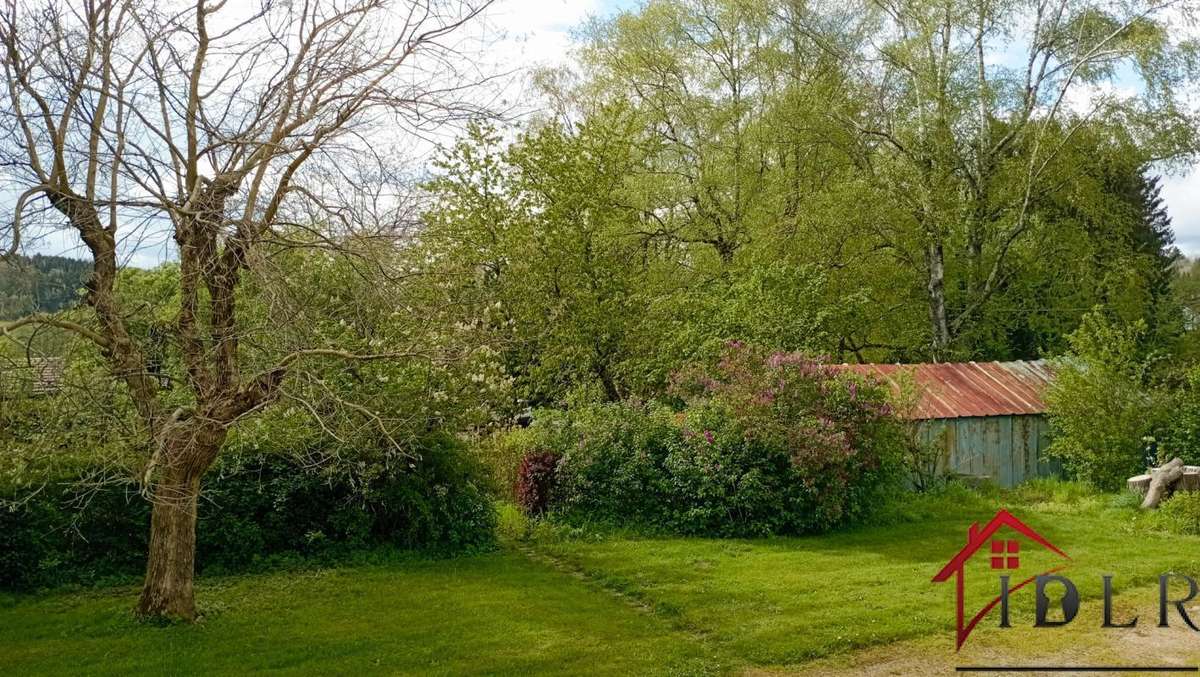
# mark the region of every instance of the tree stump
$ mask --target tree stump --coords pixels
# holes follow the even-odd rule
[[[1151,474],[1141,474],[1127,479],[1127,486],[1129,490],[1139,495],[1145,495],[1149,488],[1152,478]]]
[[[1155,508],[1170,491],[1173,485],[1177,483],[1184,475],[1184,466],[1182,460],[1177,457],[1157,468],[1152,469],[1150,473],[1151,479],[1144,499],[1141,505],[1142,510]]]
[[[1200,466],[1184,466],[1183,474],[1179,481],[1173,488],[1174,491],[1200,491]]]

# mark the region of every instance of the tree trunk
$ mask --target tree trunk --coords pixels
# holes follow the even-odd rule
[[[1127,483],[1127,488],[1132,492],[1144,496],[1148,490],[1152,479],[1151,474],[1142,474],[1128,478]]]
[[[607,366],[601,359],[597,361],[595,369],[596,374],[600,380],[605,393],[606,401],[611,402],[619,402],[622,398],[616,383],[611,374]]]
[[[161,484],[155,486],[146,577],[137,608],[137,615],[191,621],[196,617],[193,591],[197,509],[200,486],[199,474],[171,469]]]
[[[1184,466],[1183,473],[1175,488],[1178,491],[1200,491],[1200,467],[1194,466]]]
[[[944,285],[945,272],[943,247],[939,242],[931,241],[926,248],[926,259],[928,271],[928,277],[927,286],[930,318],[932,334],[932,349],[934,361],[941,361],[944,357],[950,342],[950,335],[947,318]]]
[[[1175,458],[1167,463],[1157,468],[1152,469],[1150,473],[1151,479],[1149,486],[1141,507],[1143,509],[1152,509],[1157,507],[1163,498],[1169,494],[1173,485],[1182,477],[1184,470],[1182,459]]]

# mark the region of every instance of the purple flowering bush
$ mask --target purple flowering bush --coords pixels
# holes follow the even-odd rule
[[[795,500],[801,495],[795,469],[786,453],[746,434],[737,421],[721,403],[697,401],[682,412],[677,438],[664,460],[664,470],[669,477],[673,496],[667,528],[677,533],[725,536],[761,536],[780,533],[797,533],[809,530],[804,506]]]
[[[718,411],[728,426],[734,428],[757,458],[787,459],[786,488],[776,500],[790,511],[788,531],[818,531],[860,516],[882,492],[894,486],[905,442],[904,430],[891,406],[885,385],[836,369],[824,359],[799,353],[767,352],[733,340],[713,367],[695,366],[675,375],[671,391],[685,403],[685,412],[701,407]]]
[[[632,525],[670,533],[723,536],[754,536],[822,531],[861,516],[881,493],[895,486],[903,440],[902,429],[888,403],[884,386],[836,371],[821,360],[790,353],[766,353],[732,341],[717,364],[690,368],[676,375],[670,388],[675,405],[624,403],[583,406],[568,411],[540,412],[532,429],[540,447],[560,452],[550,509],[565,521]]]

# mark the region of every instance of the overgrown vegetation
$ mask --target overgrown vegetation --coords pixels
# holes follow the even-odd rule
[[[453,440],[434,438],[414,447],[412,457],[389,465],[332,470],[307,467],[293,456],[261,453],[228,456],[209,474],[204,487],[207,510],[201,511],[196,567],[201,573],[220,574],[264,568],[281,561],[299,558],[328,559],[357,550],[384,547],[458,553],[491,545],[496,523],[490,495],[476,484],[477,472],[465,461],[463,452]],[[76,477],[66,476],[47,481],[35,493],[7,491],[0,499],[12,504],[0,510],[0,589],[18,589],[124,580],[144,574],[149,505],[128,482],[105,481],[104,467],[83,467]],[[102,483],[87,488],[88,481]]]
[[[1170,355],[1149,343],[1146,324],[1139,322],[1127,326],[1116,322],[1101,308],[1086,316],[1078,329],[1069,338],[1072,351],[1056,362],[1056,377],[1046,396],[1055,436],[1049,452],[1063,460],[1067,470],[1077,477],[1109,491],[1123,487],[1126,478],[1177,456],[1190,464],[1200,463],[1200,400],[1196,369],[1170,360]]]
[[[906,2],[772,3],[755,0],[655,0],[581,26],[570,61],[531,80],[546,105],[510,128],[472,101],[489,77],[452,50],[487,2],[266,3],[243,18],[230,3],[95,2],[70,13],[52,0],[31,0],[0,11],[4,88],[0,162],[15,211],[0,226],[0,358],[18,364],[51,357],[64,366],[58,393],[0,392],[0,585],[47,586],[146,571],[141,614],[193,619],[192,572],[242,570],[264,560],[376,546],[460,549],[487,544],[494,522],[489,495],[510,500],[551,529],[623,528],[644,535],[748,537],[823,533],[919,512],[949,494],[935,448],[921,443],[881,385],[834,370],[833,363],[1054,359],[1059,377],[1049,396],[1056,454],[1073,478],[1105,490],[1168,455],[1200,463],[1200,273],[1176,248],[1158,174],[1193,161],[1200,137],[1189,97],[1200,80],[1199,48],[1180,31],[1200,14],[1200,4]],[[427,172],[398,167],[405,133],[463,121]],[[166,229],[175,259],[152,270],[122,269],[140,224]],[[34,228],[79,237],[90,263],[18,256]],[[1191,532],[1192,506],[1181,498],[1162,511],[1160,528]],[[928,495],[884,502],[907,482]]]
[[[1107,320],[1101,311],[1085,317],[1084,323],[1071,337],[1073,353],[1058,364],[1055,380],[1046,397],[1057,434],[1050,451],[1063,460],[1068,470],[1078,477],[1107,489],[1118,489],[1130,475],[1135,474],[1147,464],[1146,443],[1164,412],[1148,382],[1149,374],[1141,340],[1145,332],[1144,323],[1126,327],[1116,326]]]
[[[1200,493],[1194,492],[1179,492],[1164,500],[1152,517],[1152,523],[1167,532],[1185,535],[1200,535]]]
[[[566,412],[548,410],[537,414],[530,434],[520,433],[533,446],[521,462],[517,498],[530,514],[539,515],[548,507],[568,521],[638,526],[663,533],[750,536],[823,531],[862,517],[879,498],[895,487],[903,435],[882,386],[836,370],[826,364],[797,353],[770,352],[732,341],[714,365],[700,365],[676,375],[672,390],[677,408],[664,404],[609,403],[575,407]]]
[[[493,491],[473,454],[455,434],[494,417],[489,406],[503,406],[504,385],[494,360],[483,347],[451,363],[432,360],[374,362],[360,365],[322,364],[282,389],[283,404],[233,431],[225,445],[225,456],[204,478],[198,522],[197,571],[233,572],[264,567],[283,559],[340,557],[353,550],[380,546],[453,552],[485,546],[494,539]],[[145,573],[150,506],[143,492],[147,458],[138,429],[128,426],[134,410],[122,386],[104,373],[100,354],[84,340],[54,346],[67,365],[58,391],[39,395],[12,393],[0,407],[0,518],[5,546],[0,562],[0,588],[24,588],[110,580]],[[365,303],[350,321],[334,312],[352,299],[365,300],[365,282],[346,259],[279,251],[271,272],[297,288],[320,278],[322,293],[297,300],[269,293],[259,279],[244,286],[243,312],[259,319],[274,311],[306,317],[306,329],[365,353],[415,328],[381,302]],[[150,372],[172,384],[187,371],[168,339],[180,267],[167,264],[155,270],[122,270],[122,293],[136,310],[124,319],[143,339]],[[187,396],[168,387],[180,408]],[[286,333],[277,330],[269,339],[287,342]]]

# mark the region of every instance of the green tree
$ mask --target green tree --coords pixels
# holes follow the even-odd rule
[[[1072,268],[1080,253],[1058,246],[1059,241],[1093,249],[1077,230],[1083,218],[1065,224],[1050,206],[1085,197],[1084,212],[1134,203],[1148,161],[1180,158],[1194,147],[1195,122],[1178,100],[1194,78],[1191,42],[1179,39],[1162,6],[1139,9],[1087,3],[864,2],[834,7],[738,0],[655,0],[643,8],[586,26],[575,77],[543,77],[566,129],[620,102],[634,120],[626,139],[640,154],[622,201],[638,214],[640,234],[681,247],[701,277],[738,276],[754,262],[782,259],[799,270],[815,268],[826,278],[827,304],[836,306],[839,293],[863,294],[870,302],[840,316],[829,350],[847,359],[933,359],[1033,356],[1045,348],[1059,349],[1083,311],[1104,298],[1055,299],[1055,267]],[[1163,299],[1161,281],[1151,280],[1152,258],[1167,254],[1159,236],[1129,239],[1137,218],[1121,210],[1121,226],[1099,228],[1116,263],[1086,272],[1106,279],[1113,304],[1128,306],[1135,295]],[[1142,79],[1141,88],[1128,97],[1112,84],[1132,72]],[[1150,320],[1154,333],[1171,322],[1166,307],[1161,318]]]
[[[1068,472],[1107,491],[1120,488],[1127,477],[1144,470],[1146,438],[1153,436],[1163,423],[1163,394],[1151,381],[1154,356],[1145,345],[1146,327],[1144,320],[1128,325],[1114,322],[1099,310],[1086,315],[1080,327],[1070,336],[1071,353],[1058,363],[1055,380],[1046,395],[1049,418],[1056,434],[1048,452],[1063,460]]]
[[[1099,124],[1078,127],[1072,139],[1043,173],[1044,184],[1030,209],[1034,220],[1023,242],[1015,243],[1007,258],[1007,278],[959,336],[960,351],[972,356],[984,355],[1001,359],[1030,359],[1067,350],[1067,336],[1090,308],[1100,305],[1124,323],[1146,322],[1148,340],[1165,349],[1177,340],[1182,329],[1182,309],[1171,287],[1177,257],[1170,222],[1135,141]]]
[[[426,216],[430,226],[422,239],[442,271],[455,271],[462,294],[477,295],[493,310],[487,322],[505,348],[505,360],[523,399],[532,404],[559,401],[572,389],[596,387],[604,399],[617,400],[630,393],[623,369],[637,348],[629,342],[644,314],[645,295],[662,288],[650,283],[661,260],[656,251],[636,234],[636,214],[622,205],[622,196],[628,189],[629,166],[638,160],[635,147],[627,142],[629,118],[616,112],[591,120],[572,134],[553,124],[529,133],[501,153],[496,133],[478,126],[440,162],[444,174],[430,184],[438,203]]]
[[[1024,244],[1036,239],[1040,224],[1035,206],[1055,183],[1048,174],[1082,127],[1100,120],[1103,129],[1122,130],[1140,141],[1133,150],[1140,159],[1177,157],[1191,149],[1195,126],[1178,101],[1194,78],[1191,42],[1177,40],[1164,6],[1141,8],[1061,1],[1046,3],[913,2],[867,3],[863,14],[880,40],[867,42],[847,57],[864,76],[860,82],[872,107],[864,120],[848,120],[874,158],[868,173],[907,214],[890,226],[888,244],[912,250],[925,280],[931,356],[942,359],[963,351],[959,339],[1015,273],[1010,264]],[[1142,93],[1121,97],[1105,87],[1132,70],[1142,79]],[[991,60],[1004,53],[1011,66]]]

